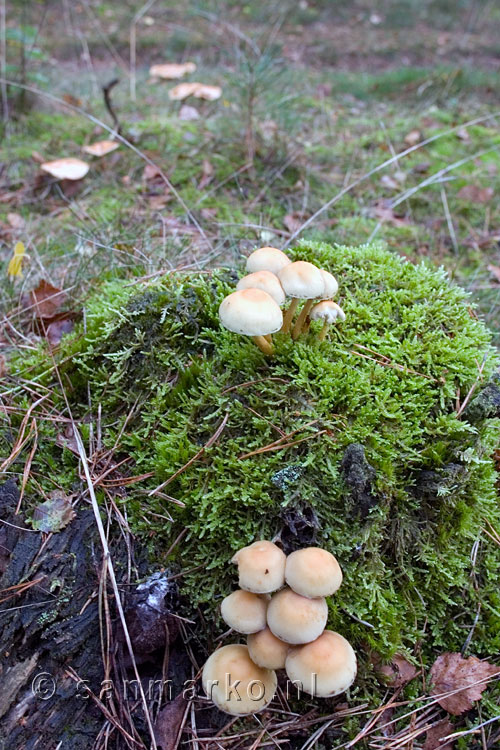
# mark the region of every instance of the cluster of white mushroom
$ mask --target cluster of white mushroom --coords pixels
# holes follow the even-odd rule
[[[228,295],[222,302],[219,309],[220,320],[227,329],[236,333],[252,336],[258,347],[266,354],[273,354],[272,334],[278,332],[288,333],[301,299],[304,303],[293,327],[291,335],[294,340],[308,331],[311,320],[323,320],[323,326],[318,336],[320,341],[324,340],[329,327],[336,319],[345,320],[345,312],[331,299],[338,292],[338,283],[332,274],[306,261],[292,262],[281,250],[270,247],[263,247],[254,251],[247,259],[246,269],[249,273],[238,282],[236,291]],[[281,309],[287,297],[292,299],[284,315]]]
[[[278,546],[268,541],[257,541],[236,553],[232,560],[238,567],[240,588],[225,598],[221,606],[221,614],[226,623],[236,632],[247,635],[247,645],[237,644],[224,646],[213,653],[204,666],[202,680],[205,692],[221,710],[233,715],[246,715],[260,711],[270,703],[277,689],[276,670],[284,668],[289,679],[298,693],[304,692],[316,697],[331,697],[345,691],[355,679],[357,666],[355,653],[347,640],[337,632],[325,630],[328,614],[326,598],[336,592],[342,581],[342,571],[335,557],[327,551],[316,547],[303,548],[286,556]]]

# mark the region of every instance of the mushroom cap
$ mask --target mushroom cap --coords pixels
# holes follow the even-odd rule
[[[212,101],[219,99],[222,95],[222,91],[221,87],[214,85],[203,84],[199,83],[193,93],[196,98]]]
[[[82,150],[87,153],[93,156],[100,157],[104,156],[112,152],[120,147],[120,143],[115,141],[107,140],[101,140],[88,145],[83,146]]]
[[[280,249],[265,246],[256,250],[247,258],[246,269],[249,273],[266,270],[277,275],[281,269],[290,264],[291,260]]]
[[[237,290],[253,288],[262,290],[271,296],[277,304],[281,306],[285,302],[286,296],[276,275],[269,271],[256,271],[245,276],[239,280],[236,288]]]
[[[338,291],[338,283],[336,279],[332,274],[328,272],[323,269],[320,269],[323,279],[325,286],[323,296],[325,299],[329,299],[333,297]]]
[[[229,294],[222,302],[219,308],[219,314],[222,325],[230,331],[241,334],[255,336],[271,334],[277,331],[282,327],[283,317],[281,309],[270,295],[259,289],[244,289]]]
[[[59,180],[78,180],[83,178],[89,171],[89,165],[85,162],[77,158],[69,157],[68,157],[41,164],[41,169]]]
[[[262,540],[254,542],[250,545],[239,550],[230,561],[238,565],[239,581],[240,588],[256,593],[271,593],[282,587],[285,581],[285,572],[286,556],[282,550],[272,542]]]
[[[320,269],[311,263],[304,261],[296,261],[282,268],[278,275],[279,279],[286,294],[294,298],[305,299],[312,299],[323,296],[325,285]]]
[[[316,639],[323,631],[326,625],[328,616],[328,607],[324,598],[306,598],[296,593],[289,588],[284,588],[273,596],[268,606],[267,613],[267,624],[274,635],[281,640],[291,644],[301,644],[308,643]]]
[[[338,317],[342,320],[345,320],[345,313],[336,303],[330,300],[325,300],[315,305],[311,310],[309,314],[311,320],[323,320],[329,323],[333,323]]]
[[[296,593],[306,597],[323,597],[330,596],[335,593],[342,583],[342,571],[335,557],[329,551],[316,547],[309,547],[295,551],[288,556],[286,561],[285,576],[286,583]]]
[[[302,690],[311,695],[321,697],[331,697],[343,692],[348,689],[355,679],[357,670],[356,655],[349,642],[342,635],[330,630],[325,630],[317,639],[310,643],[290,650],[286,660],[286,670],[288,678],[300,684]]]
[[[201,84],[197,82],[184,82],[186,83],[181,83],[173,87],[168,93],[169,99],[174,100],[182,100],[194,94]]]
[[[175,63],[155,64],[150,67],[149,73],[152,77],[170,80],[182,78],[186,73],[190,73],[196,71],[196,64],[189,61],[185,63]]]
[[[266,628],[254,634],[249,635],[247,639],[247,644],[252,661],[259,666],[274,670],[284,668],[287,655],[290,649],[290,644],[286,643],[275,636],[267,626]]]
[[[265,597],[243,590],[237,590],[225,597],[221,604],[221,614],[226,624],[236,631],[243,634],[250,634],[258,632],[266,627],[266,615],[268,602]]]
[[[242,716],[258,712],[265,708],[271,701],[276,691],[277,685],[277,677],[274,671],[260,667],[251,660],[247,646],[239,643],[222,647],[213,653],[205,663],[202,674],[202,684],[207,695],[220,710],[235,716]]]

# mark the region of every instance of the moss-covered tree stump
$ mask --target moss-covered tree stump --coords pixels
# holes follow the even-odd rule
[[[100,411],[102,439],[108,448],[116,444],[117,459],[129,458],[122,471],[149,477],[129,485],[115,497],[137,538],[149,546],[152,570],[167,564],[177,566],[188,613],[203,605],[207,648],[221,629],[217,614],[220,601],[235,585],[235,574],[228,562],[236,549],[258,538],[280,539],[286,552],[311,541],[335,553],[344,571],[344,584],[331,601],[329,625],[346,636],[360,653],[361,674],[350,695],[352,701],[377,691],[368,652],[375,651],[385,658],[398,651],[429,665],[440,651],[460,651],[466,642],[474,654],[485,657],[500,649],[500,550],[481,528],[500,522],[493,455],[499,428],[494,395],[483,405],[480,394],[497,367],[497,355],[465,292],[449,282],[443,270],[408,263],[378,245],[353,248],[303,242],[292,254],[332,271],[339,281],[339,300],[348,318],[322,342],[317,341],[318,324],[296,342],[282,335],[275,335],[276,356],[267,359],[251,341],[220,328],[217,311],[222,297],[234,289],[237,273],[225,270],[190,274],[176,273],[137,286],[113,281],[98,291],[86,306],[85,329],[63,343],[57,357],[72,409],[86,438]],[[69,488],[76,479],[75,456],[62,446],[56,425],[46,422],[32,466],[39,479],[49,468],[59,470],[59,483]],[[55,382],[46,357],[18,360],[18,375],[26,371],[44,385]],[[35,485],[28,485],[28,496],[36,496]],[[181,541],[171,546],[185,528]]]

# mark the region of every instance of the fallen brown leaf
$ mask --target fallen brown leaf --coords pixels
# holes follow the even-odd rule
[[[488,679],[495,675],[500,675],[500,667],[481,660],[474,656],[465,659],[458,653],[447,652],[438,657],[431,668],[432,689],[431,694],[436,696],[441,695],[437,701],[442,708],[452,715],[459,715],[472,708],[474,702],[481,699],[482,692],[487,688]],[[453,691],[453,695],[442,695]]]
[[[400,654],[395,654],[390,664],[380,664],[376,669],[382,677],[385,684],[395,688],[401,687],[412,680],[417,675],[419,671],[416,667],[406,660],[406,658]]]
[[[58,346],[63,336],[73,330],[74,324],[73,316],[69,315],[67,316],[63,316],[59,317],[58,316],[46,326],[46,337],[52,347]]]
[[[457,194],[458,198],[474,203],[481,204],[488,203],[492,198],[494,193],[493,188],[489,187],[482,188],[473,184],[467,185],[461,188]]]
[[[66,293],[62,290],[55,287],[47,281],[42,279],[37,288],[31,291],[29,295],[29,304],[33,306],[36,317],[44,319],[53,318],[66,299]]]
[[[180,736],[184,717],[189,704],[181,692],[174,700],[168,702],[160,712],[157,718],[154,729],[155,739],[159,750],[176,750],[179,744]]]
[[[449,740],[445,742],[441,742],[441,738],[445,737],[453,732],[454,728],[448,718],[444,718],[428,730],[426,734],[426,738],[422,750],[452,750],[454,746],[454,740]]]

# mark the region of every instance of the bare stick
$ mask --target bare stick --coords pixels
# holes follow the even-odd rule
[[[115,78],[105,85],[102,88],[104,98],[105,106],[111,117],[115,127],[115,132],[119,135],[121,131],[121,127],[117,116],[113,108],[111,100],[111,90],[119,83],[119,79]]]

